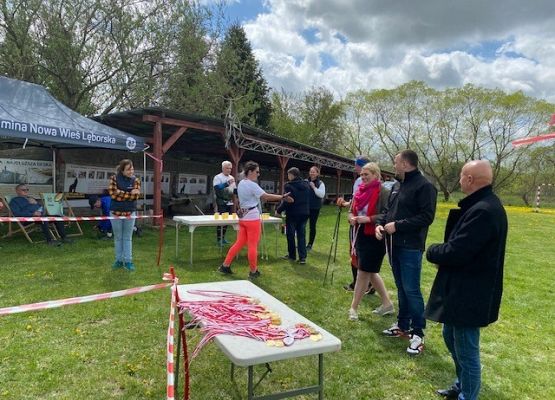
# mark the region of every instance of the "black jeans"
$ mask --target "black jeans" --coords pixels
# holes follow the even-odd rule
[[[217,226],[217,240],[220,241],[225,238],[226,230],[227,232],[227,225],[225,226]],[[226,212],[231,213],[232,209],[232,205],[226,205],[228,204],[224,205],[219,205],[217,206],[218,210],[219,213],[223,213]]]
[[[286,216],[286,232],[288,248],[288,257],[295,260],[297,251],[298,253],[300,261],[306,259],[307,254],[306,245],[306,225],[309,215],[302,215],[300,216]],[[297,239],[297,247],[295,243],[295,235]]]
[[[41,225],[41,229],[46,241],[49,242],[53,240],[55,238],[53,238],[49,229],[49,223],[47,222],[36,222]],[[62,239],[66,237],[64,223],[60,221],[61,222],[54,222],[56,229]]]
[[[312,246],[314,242],[316,234],[316,226],[320,211],[319,207],[318,209],[310,209],[309,222],[309,238],[308,245]]]

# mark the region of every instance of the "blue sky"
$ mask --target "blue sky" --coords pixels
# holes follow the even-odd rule
[[[552,0],[487,0],[428,0],[421,2],[410,0],[397,0],[393,2],[378,0],[230,0],[225,11],[229,22],[239,21],[244,27],[267,80],[272,88],[292,92],[300,92],[314,86],[327,86],[340,98],[351,90],[395,87],[413,79],[421,80],[438,89],[463,85],[467,83],[510,91],[522,90],[529,95],[555,102],[555,14]]]

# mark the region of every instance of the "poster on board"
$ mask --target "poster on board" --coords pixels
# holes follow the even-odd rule
[[[8,184],[10,185],[24,183],[30,185],[51,185],[53,181],[52,176],[52,161],[22,159],[0,158],[0,184]]]
[[[270,193],[274,193],[275,191],[275,183],[274,181],[260,180],[259,183],[260,187],[265,191]]]
[[[66,164],[66,171],[64,181],[64,192],[73,193],[99,194],[108,187],[109,179],[115,172],[113,168],[106,168],[94,166],[89,166],[73,164]],[[136,172],[135,176],[141,180],[141,189],[142,193],[149,195],[153,194],[153,171],[147,171],[146,182],[143,176],[143,171]],[[169,192],[170,173],[163,173],[161,180],[161,188],[165,193]]]
[[[207,175],[183,174],[178,174],[178,181],[177,194],[207,194]]]

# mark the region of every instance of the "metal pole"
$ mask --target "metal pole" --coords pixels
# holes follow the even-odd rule
[[[142,184],[144,185],[143,192],[143,211],[146,216],[147,207],[146,200],[146,181],[147,183],[146,174],[146,151],[148,147],[143,150],[143,182]]]
[[[52,185],[53,190],[52,191],[53,193],[57,193],[57,188],[56,190],[57,185],[56,178],[56,151],[54,147],[51,147],[52,151],[53,164],[52,167],[52,175],[53,181]]]

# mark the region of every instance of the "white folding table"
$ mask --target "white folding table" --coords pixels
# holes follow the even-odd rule
[[[194,216],[174,216],[173,221],[175,222],[176,234],[176,257],[178,257],[179,237],[179,226],[184,225],[188,226],[188,230],[190,234],[190,264],[193,265],[193,240],[194,232],[197,227],[208,226],[212,227],[229,225],[233,227],[234,230],[238,230],[239,224],[239,219],[235,218],[221,219],[222,218],[217,219],[212,215],[196,215]],[[277,232],[282,221],[280,218],[272,217],[261,219],[264,224],[273,224],[276,229],[276,257],[277,255]]]
[[[318,398],[322,400],[324,395],[324,384],[323,353],[339,351],[341,347],[341,340],[296,312],[280,301],[249,281],[240,280],[238,281],[228,281],[181,285],[177,286],[180,301],[195,300],[209,300],[209,298],[188,293],[192,290],[208,290],[225,291],[256,298],[273,312],[280,315],[283,327],[291,327],[298,323],[308,324],[321,334],[322,339],[316,342],[309,339],[297,340],[290,346],[278,347],[271,347],[263,342],[249,338],[223,334],[215,336],[214,341],[231,362],[231,376],[232,380],[235,366],[248,368],[247,396],[249,400],[268,400],[292,397],[307,393],[318,393]],[[314,355],[318,355],[318,384],[310,386],[262,396],[254,396],[254,390],[270,371],[269,362],[284,360]],[[254,365],[266,364],[267,370],[255,386],[254,381]]]

